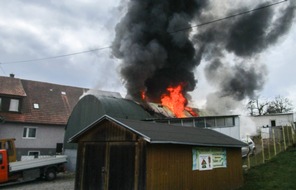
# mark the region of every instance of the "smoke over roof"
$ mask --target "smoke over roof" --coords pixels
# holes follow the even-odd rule
[[[150,100],[159,101],[161,95],[165,92],[167,87],[183,83],[185,95],[196,88],[197,82],[193,71],[203,59],[206,63],[205,73],[209,82],[217,87],[216,97],[227,97],[237,101],[256,96],[256,93],[262,89],[267,73],[265,65],[257,62],[257,55],[275,43],[290,29],[295,13],[295,3],[288,1],[283,4],[251,12],[222,21],[188,30],[177,30],[216,19],[220,16],[213,7],[221,2],[217,2],[201,0],[176,0],[172,1],[164,0],[153,0],[147,1],[133,0],[128,2],[126,14],[116,26],[116,36],[112,45],[112,52],[114,56],[122,60],[121,69],[121,74],[124,80],[128,95],[135,100],[141,100],[141,92],[146,91],[146,95]],[[242,7],[227,9],[225,16],[235,14],[266,5],[262,3],[252,7],[248,6]],[[240,59],[230,64],[225,57],[230,54]]]

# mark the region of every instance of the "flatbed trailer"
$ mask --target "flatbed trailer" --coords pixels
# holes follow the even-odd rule
[[[9,164],[10,168],[10,172],[14,172],[18,171],[23,170],[34,168],[42,167],[52,165],[54,165],[67,162],[67,156],[65,155],[56,155],[58,156],[46,157],[42,158],[38,158],[27,160],[15,162],[13,162]]]
[[[30,160],[21,161],[13,162],[9,163],[7,151],[3,148],[0,152],[0,186],[20,183],[34,180],[38,178],[43,178],[47,180],[55,180],[57,173],[65,171],[64,163],[68,162],[67,161],[67,156],[63,155],[51,156],[52,157],[37,158]]]

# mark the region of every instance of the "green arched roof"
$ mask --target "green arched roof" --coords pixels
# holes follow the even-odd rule
[[[65,133],[64,146],[65,149],[71,149],[76,148],[76,145],[67,143],[68,139],[104,115],[108,115],[112,117],[118,118],[131,119],[142,120],[147,119],[152,117],[143,107],[131,100],[116,97],[95,95],[86,95],[78,101],[71,114],[68,121]]]

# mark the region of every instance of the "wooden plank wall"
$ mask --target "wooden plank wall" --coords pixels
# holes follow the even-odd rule
[[[239,148],[227,148],[227,168],[218,168],[206,171],[192,170],[192,146],[176,145],[160,145],[162,144],[155,145],[147,144],[146,171],[146,190],[153,190],[155,189],[162,190],[168,189],[173,190],[192,190],[201,189],[205,190],[207,189],[224,190],[235,189],[243,185],[241,149]]]
[[[131,141],[137,141],[137,135],[133,133],[127,129],[117,125],[109,121],[104,121],[99,125],[93,128],[92,130],[80,137],[79,141],[98,142],[109,142],[114,141],[118,142]]]

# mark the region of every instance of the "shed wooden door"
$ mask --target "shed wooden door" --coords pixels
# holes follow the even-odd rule
[[[83,185],[82,183],[83,188],[82,189],[90,190],[95,189],[104,189],[104,171],[101,171],[104,169],[105,163],[105,159],[106,145],[102,143],[87,143],[84,148],[84,154],[83,159],[84,157],[83,170]]]
[[[110,144],[109,149],[110,149],[109,154],[109,164],[108,189],[111,190],[130,190],[134,189],[135,166],[135,145],[133,144]]]
[[[135,172],[135,143],[119,142],[116,143],[112,142],[108,142],[106,143],[96,143],[86,144],[85,147],[83,184],[84,189],[121,190],[134,190]],[[92,174],[89,177],[88,174]]]

